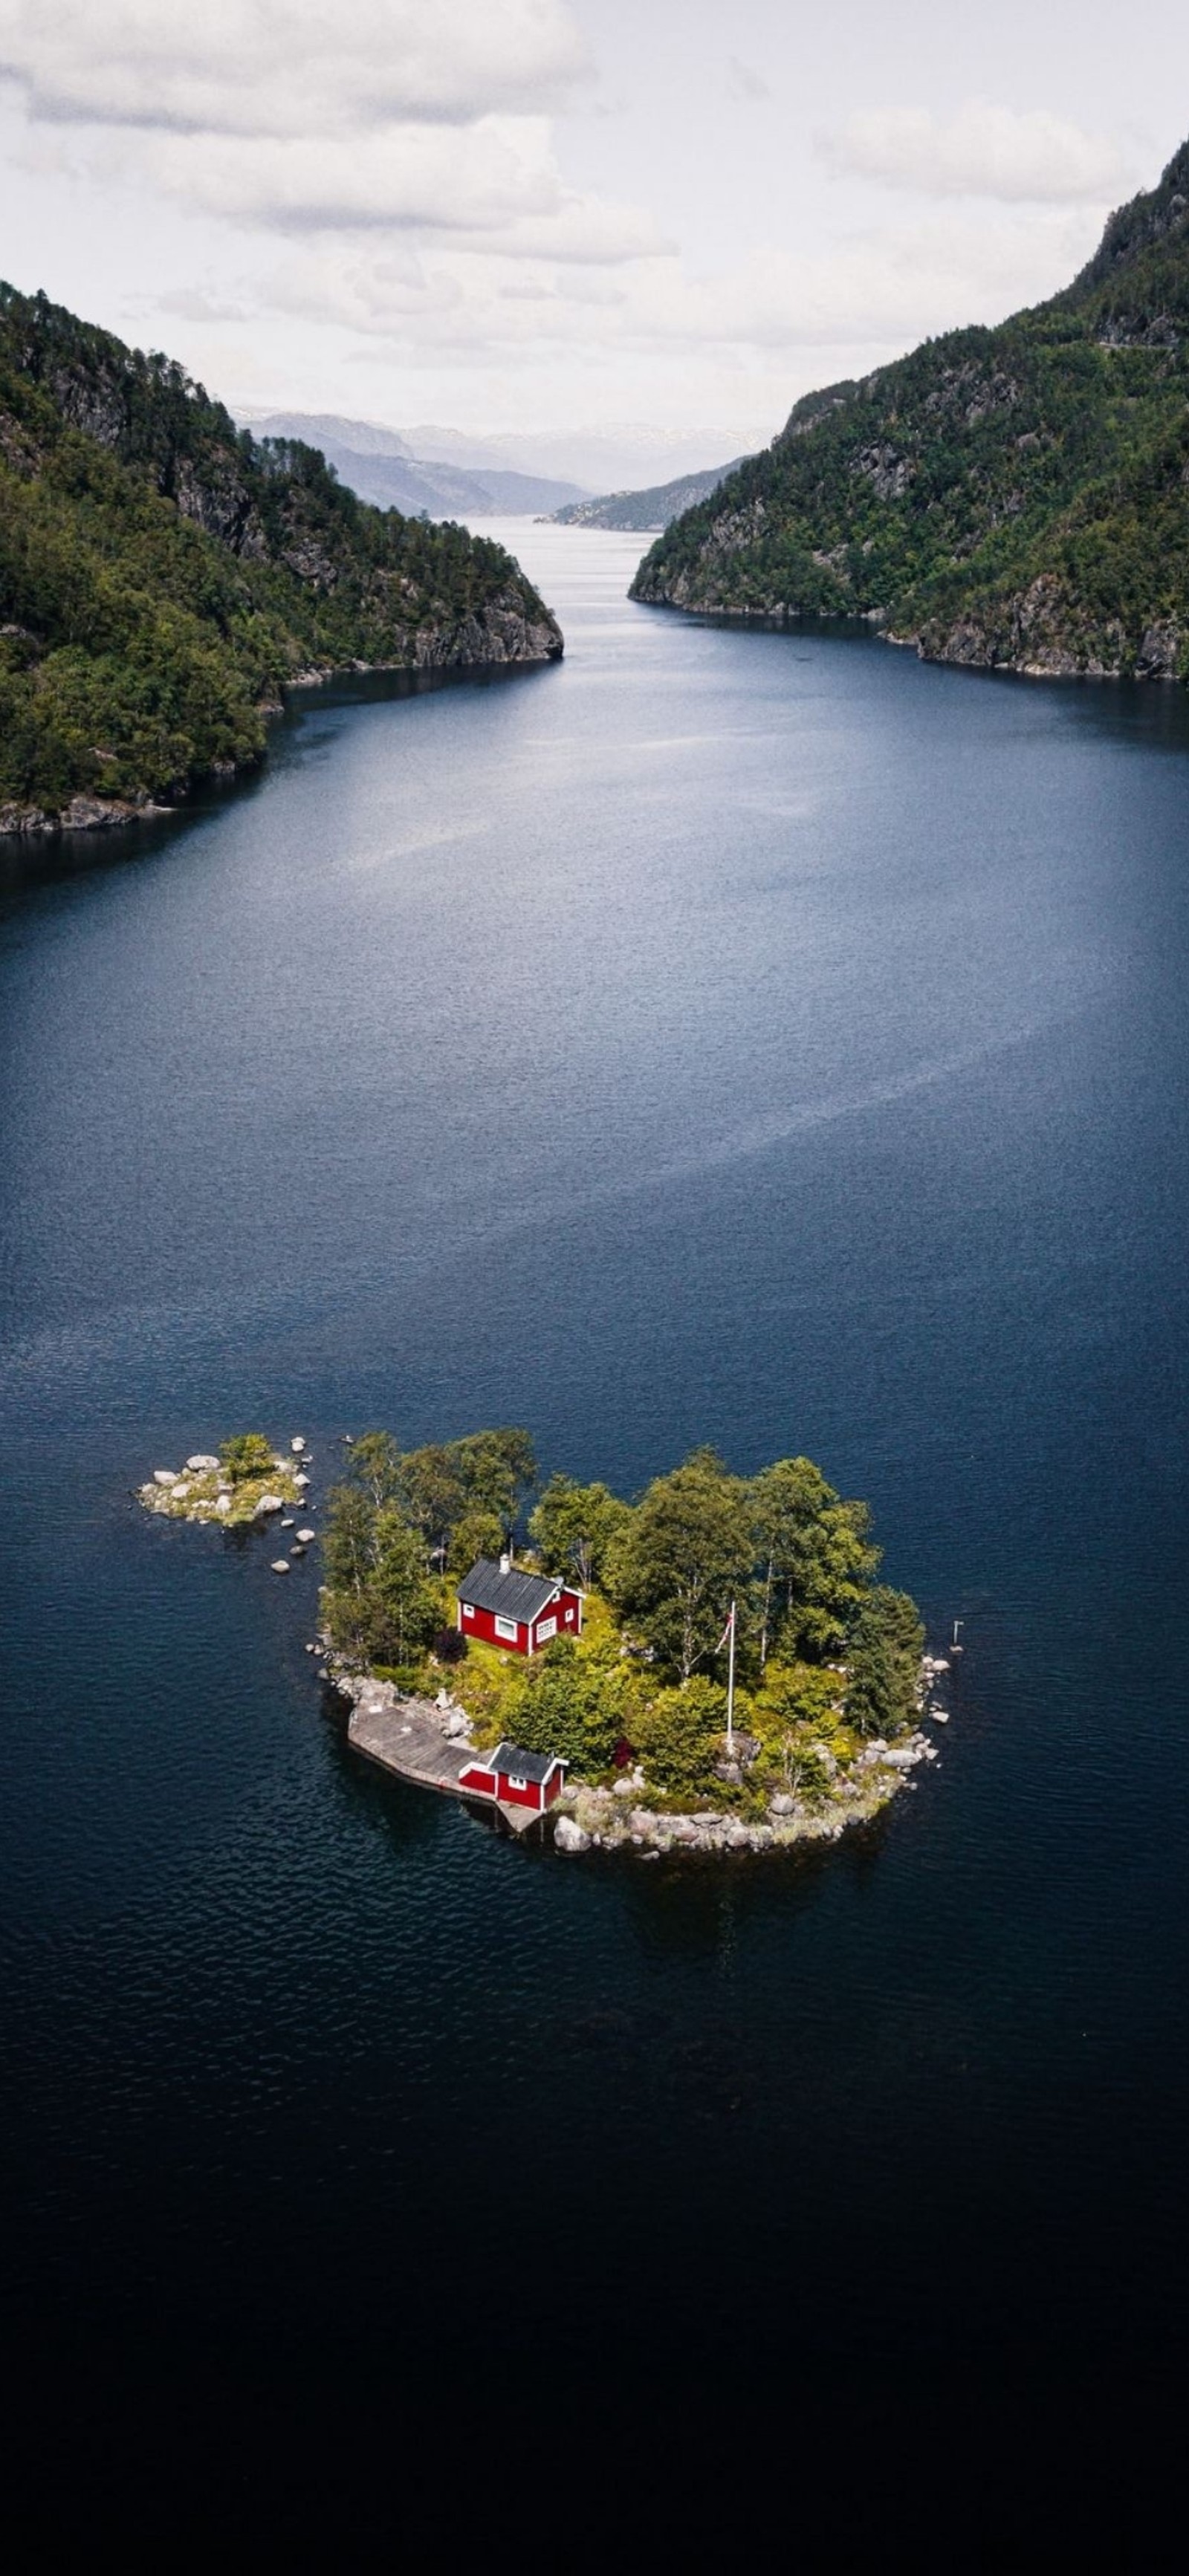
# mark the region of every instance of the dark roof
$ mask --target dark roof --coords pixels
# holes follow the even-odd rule
[[[537,1784],[543,1783],[558,1757],[541,1755],[525,1750],[505,1741],[500,1743],[490,1761],[490,1767],[499,1774],[510,1775]]]
[[[490,1613],[524,1622],[533,1621],[556,1596],[561,1587],[557,1579],[543,1577],[513,1568],[503,1572],[498,1561],[480,1558],[458,1587],[460,1599]]]

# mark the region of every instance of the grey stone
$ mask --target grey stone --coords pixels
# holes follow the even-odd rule
[[[287,1574],[290,1570],[289,1565],[286,1559],[272,1561],[271,1570],[277,1574]]]
[[[556,1821],[554,1835],[555,1848],[563,1852],[574,1854],[583,1852],[591,1847],[592,1837],[572,1818],[563,1814]]]
[[[214,1474],[218,1472],[219,1462],[216,1456],[197,1452],[186,1460],[186,1468],[194,1474]]]

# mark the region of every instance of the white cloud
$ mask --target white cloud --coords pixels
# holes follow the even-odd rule
[[[1042,109],[1022,112],[971,100],[945,122],[923,109],[899,107],[855,111],[837,132],[819,138],[819,149],[837,170],[932,196],[982,196],[1009,202],[1086,202],[1107,199],[1123,177],[1122,159],[1114,144]]]
[[[145,138],[139,166],[162,188],[219,217],[278,229],[407,228],[486,230],[525,214],[548,217],[559,208],[562,192],[544,121],[490,117],[465,128],[406,123],[354,136],[262,137],[248,145],[238,136],[202,134]]]
[[[363,0],[339,17],[325,0],[211,0],[194,16],[168,0],[0,0],[0,67],[25,93],[32,157],[96,179],[109,191],[137,183],[233,227],[307,234],[415,232],[487,255],[495,245],[510,257],[614,266],[667,247],[651,214],[563,187],[545,108],[587,69],[584,43],[563,0]]]
[[[533,344],[673,359],[757,352],[792,370],[799,354],[815,353],[813,373],[848,371],[857,349],[870,365],[936,332],[989,320],[1053,290],[1085,258],[1097,234],[1098,216],[1050,208],[987,226],[941,214],[858,237],[813,254],[757,248],[715,276],[697,276],[677,255],[637,260],[620,271],[620,282],[549,259],[515,261],[496,238],[481,262],[447,239],[414,265],[376,258],[365,242],[328,244],[275,270],[268,295],[286,313],[337,325],[405,352],[464,347],[493,361]]]
[[[354,0],[339,10],[320,0],[207,0],[192,10],[181,0],[0,0],[0,70],[21,84],[33,116],[48,120],[140,125],[198,132],[304,136],[411,118],[467,122],[491,112],[533,112],[552,105],[590,70],[585,43],[564,0]]]

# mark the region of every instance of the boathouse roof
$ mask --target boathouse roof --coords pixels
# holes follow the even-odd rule
[[[511,1567],[502,1570],[498,1561],[480,1558],[457,1587],[460,1599],[493,1614],[518,1621],[531,1622],[553,1601],[562,1587],[557,1578],[544,1577]]]
[[[489,1759],[491,1770],[500,1775],[509,1775],[533,1784],[544,1783],[559,1757],[533,1753],[504,1740]]]

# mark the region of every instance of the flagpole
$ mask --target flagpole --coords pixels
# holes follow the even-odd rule
[[[730,1632],[729,1641],[728,1697],[726,1740],[728,1754],[733,1754],[733,1717],[735,1678],[735,1649],[736,1603],[732,1600],[729,1625]]]

